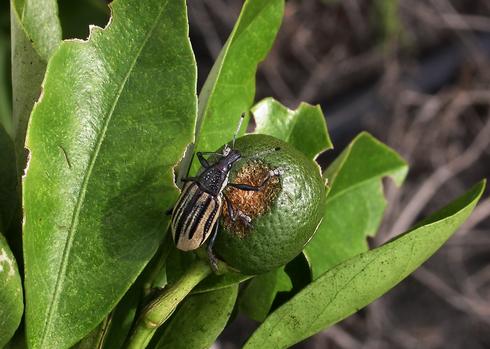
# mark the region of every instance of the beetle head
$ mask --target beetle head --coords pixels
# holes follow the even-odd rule
[[[233,149],[231,148],[227,145],[226,144],[223,150],[223,156],[217,164],[217,168],[224,172],[226,172],[230,171],[233,165],[236,161],[240,160],[241,156],[241,155],[238,150]]]

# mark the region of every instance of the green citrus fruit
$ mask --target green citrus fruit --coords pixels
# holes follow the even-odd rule
[[[235,148],[242,155],[242,159],[235,163],[230,173],[229,183],[241,183],[259,187],[268,176],[272,176],[259,191],[246,191],[228,186],[223,192],[231,201],[234,214],[240,216],[235,221],[231,219],[225,199],[219,233],[214,248],[215,253],[230,266],[246,274],[257,274],[266,272],[285,264],[298,255],[313,235],[323,218],[325,206],[325,184],[317,164],[290,145],[276,138],[266,135],[250,134],[236,140]]]

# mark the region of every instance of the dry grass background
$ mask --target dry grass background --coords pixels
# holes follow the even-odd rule
[[[284,22],[272,52],[260,68],[257,80],[257,98],[272,96],[294,109],[301,101],[320,104],[324,110],[336,150],[319,158],[324,167],[335,157],[356,133],[364,128],[402,154],[410,164],[410,174],[400,190],[387,181],[386,190],[389,206],[379,234],[371,242],[373,246],[382,243],[411,226],[414,222],[445,204],[480,179],[490,176],[490,1],[438,0],[344,0],[340,1],[292,0],[287,2]],[[414,274],[389,293],[346,321],[295,346],[301,348],[387,349],[392,348],[454,348],[477,349],[490,348],[490,198],[486,195],[471,218],[441,250]],[[233,25],[240,9],[241,1],[210,0],[200,1],[189,1],[190,9],[191,37],[198,57],[200,84],[204,79]],[[256,325],[240,317],[221,337],[215,348],[238,348]]]

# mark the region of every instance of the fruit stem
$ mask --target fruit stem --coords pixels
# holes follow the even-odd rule
[[[147,346],[157,329],[169,318],[176,308],[179,303],[188,295],[195,286],[212,272],[210,265],[205,260],[197,259],[181,277],[181,278],[168,288],[163,289],[143,310],[135,326],[132,334],[126,346],[127,349],[143,349]]]

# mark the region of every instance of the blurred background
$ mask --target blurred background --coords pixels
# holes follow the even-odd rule
[[[410,172],[402,189],[396,188],[388,180],[385,187],[389,205],[380,232],[369,244],[376,247],[451,200],[480,179],[490,176],[490,0],[291,0],[287,2],[283,23],[272,52],[261,65],[257,77],[257,101],[271,95],[292,109],[302,101],[322,105],[335,149],[318,157],[322,167],[327,166],[359,131],[366,130],[401,153],[410,164]],[[394,348],[420,348],[471,349],[490,348],[490,198],[486,194],[470,219],[440,251],[415,273],[382,298],[338,325],[299,344],[295,348],[383,349]],[[234,24],[242,4],[241,0],[189,0],[190,33],[199,68],[199,88],[203,82]],[[108,19],[107,5],[103,0],[59,0],[59,8],[65,38],[87,38],[89,23],[104,26]],[[215,349],[239,348],[258,324],[239,315],[214,345]],[[9,82],[9,4],[3,0],[0,9],[0,80]],[[0,116],[9,113],[9,95],[1,92]]]

